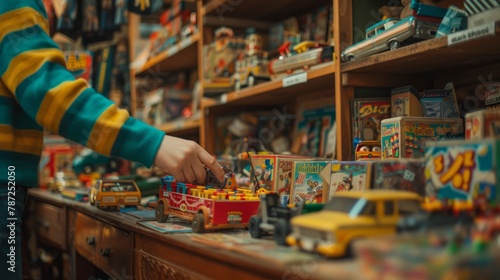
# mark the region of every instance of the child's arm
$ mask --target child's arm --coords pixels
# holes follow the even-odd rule
[[[7,87],[14,95],[17,101],[26,113],[44,127],[53,132],[105,155],[111,155],[142,163],[149,167],[156,161],[159,167],[175,176],[192,178],[204,171],[202,164],[214,169],[219,178],[223,178],[222,169],[208,158],[209,154],[200,147],[196,143],[172,137],[164,137],[165,133],[131,117],[126,110],[121,109],[108,99],[97,93],[82,79],[75,80],[71,73],[67,71],[63,54],[56,44],[48,35],[49,28],[45,10],[41,0],[18,0],[14,1],[2,1],[0,7],[0,76]],[[192,159],[197,155],[196,164],[186,160]],[[163,157],[174,156],[170,161]],[[174,141],[166,145],[166,139]],[[162,148],[158,154],[161,144]]]

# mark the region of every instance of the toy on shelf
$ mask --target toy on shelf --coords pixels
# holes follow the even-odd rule
[[[281,198],[277,193],[268,193],[260,196],[261,200],[259,208],[258,214],[251,217],[249,223],[249,229],[250,235],[254,238],[260,238],[265,235],[273,234],[276,244],[281,245],[286,245],[286,237],[290,234],[291,230],[290,219],[298,215],[306,213],[315,212],[321,210],[324,204],[305,204],[305,201],[301,201],[294,206],[283,205]]]
[[[91,205],[95,205],[99,208],[104,207],[115,207],[117,208],[121,206],[139,206],[141,198],[141,193],[137,185],[134,181],[130,180],[121,180],[103,179],[97,181],[95,185],[91,188],[90,193],[90,198],[89,198]]]
[[[245,52],[239,55],[239,56],[235,63],[235,71],[232,77],[233,78],[232,82],[236,91],[244,87],[251,87],[259,82],[270,81],[270,74],[268,68],[268,53],[263,51],[263,46],[262,37],[255,33],[254,29],[250,28],[247,31],[248,34],[245,40]]]
[[[192,221],[192,228],[193,232],[200,233],[210,229],[233,228],[242,228],[246,227],[251,216],[257,213],[259,203],[259,199],[251,191],[237,188],[234,173],[224,166],[226,173],[226,177],[224,182],[219,182],[211,171],[207,170],[207,179],[204,186],[186,183],[178,182],[171,176],[162,177],[162,183],[159,190],[159,198],[155,215],[157,222],[166,222],[170,215]]]
[[[388,18],[377,23],[371,26],[366,29],[366,38],[359,42],[346,48],[341,55],[341,60],[345,62],[365,57],[388,50],[393,50],[398,48],[403,44],[415,41],[435,38],[440,23],[446,11],[447,10],[436,7],[419,3],[415,0],[409,4],[412,10],[412,14],[408,16],[399,18]]]
[[[381,157],[381,148],[380,141],[362,141],[356,146],[355,159],[356,161],[369,160],[380,159]]]
[[[113,158],[102,155],[87,148],[83,148],[74,158],[72,163],[72,167],[75,174],[79,174],[83,173],[88,174],[98,170],[103,171],[100,173],[109,173],[119,171],[121,162],[118,158]]]
[[[291,219],[292,233],[285,239],[289,245],[297,246],[306,251],[315,252],[328,257],[338,257],[352,254],[352,244],[354,240],[377,236],[395,234],[397,223],[400,217],[412,214],[421,210],[421,198],[417,193],[402,191],[372,190],[367,191],[345,192],[338,192],[326,203],[321,211],[299,215]]]
[[[330,61],[333,61],[333,57],[334,47],[330,45],[321,44],[309,41],[305,41],[294,46],[295,54],[291,54],[289,51],[289,42],[284,43],[279,49],[281,56],[278,58],[271,60],[269,64],[269,71],[274,78],[276,78],[278,74],[284,74],[282,73],[290,74],[299,69],[307,70],[311,67],[318,64]]]
[[[74,174],[66,174],[63,172],[56,172],[55,177],[48,183],[47,187],[50,191],[55,192],[61,192],[67,187],[78,188],[82,188],[82,184]]]

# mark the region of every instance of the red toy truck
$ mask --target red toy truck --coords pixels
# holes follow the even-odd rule
[[[193,232],[200,233],[210,229],[247,227],[250,217],[256,214],[260,203],[259,198],[250,193],[236,190],[236,182],[233,174],[230,179],[226,177],[222,187],[209,185],[203,186],[178,182],[171,176],[163,177],[159,192],[159,198],[155,213],[156,221],[165,223],[169,215],[175,216],[192,221],[192,228]]]

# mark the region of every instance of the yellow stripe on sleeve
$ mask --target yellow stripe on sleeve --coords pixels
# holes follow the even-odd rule
[[[13,127],[9,125],[0,125],[0,150],[3,150],[21,153],[27,153],[37,155],[41,155],[43,146],[43,131],[28,129],[25,130],[21,129],[13,129]]]
[[[49,28],[49,24],[47,20],[40,13],[34,9],[30,7],[23,7],[0,15],[0,21],[1,25],[0,32],[0,41],[2,41],[7,34],[17,31],[29,28],[33,26],[38,24],[48,35],[50,31]]]
[[[36,50],[32,50],[21,53],[11,60],[8,68],[5,72],[2,77],[5,83],[10,90],[15,89],[23,80],[37,72],[43,65],[44,63],[48,61],[61,64],[61,65],[65,66],[65,60],[63,55],[61,51],[57,49],[40,49]]]
[[[36,117],[37,122],[41,124],[52,132],[57,133],[59,130],[59,125],[65,113],[74,101],[84,90],[88,88],[86,81],[82,79],[79,79],[75,81],[66,81],[49,90],[45,96],[41,104]]]
[[[13,98],[14,98],[14,96],[11,91],[7,88],[3,81],[0,78],[0,96],[4,97]]]
[[[113,104],[104,111],[99,117],[94,125],[90,135],[86,146],[108,156],[110,154],[121,127],[125,123],[129,116],[128,112],[124,110]]]

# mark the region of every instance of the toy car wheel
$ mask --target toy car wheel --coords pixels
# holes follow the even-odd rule
[[[256,215],[255,215],[251,217],[249,221],[249,229],[250,235],[254,238],[259,238],[263,236],[263,232],[260,227],[261,223],[262,223],[262,219],[260,216]]]
[[[286,241],[286,237],[291,233],[291,229],[290,225],[288,221],[284,219],[278,219],[275,225],[274,231],[274,235],[275,243],[279,245],[287,245]]]
[[[168,217],[169,216],[164,214],[165,206],[163,203],[159,203],[156,208],[155,213],[155,217],[156,221],[160,223],[164,223],[167,221]]]
[[[251,87],[255,85],[255,77],[253,75],[249,75],[247,79],[247,87]]]
[[[204,217],[203,213],[197,213],[194,218],[192,222],[192,228],[193,232],[197,233],[201,233],[205,231],[204,224]]]
[[[355,59],[355,57],[351,55],[349,56],[347,56],[347,60],[348,62],[356,60]]]
[[[394,50],[398,48],[399,48],[400,44],[400,42],[393,40],[395,41],[391,41],[389,47],[390,45],[390,50]]]

